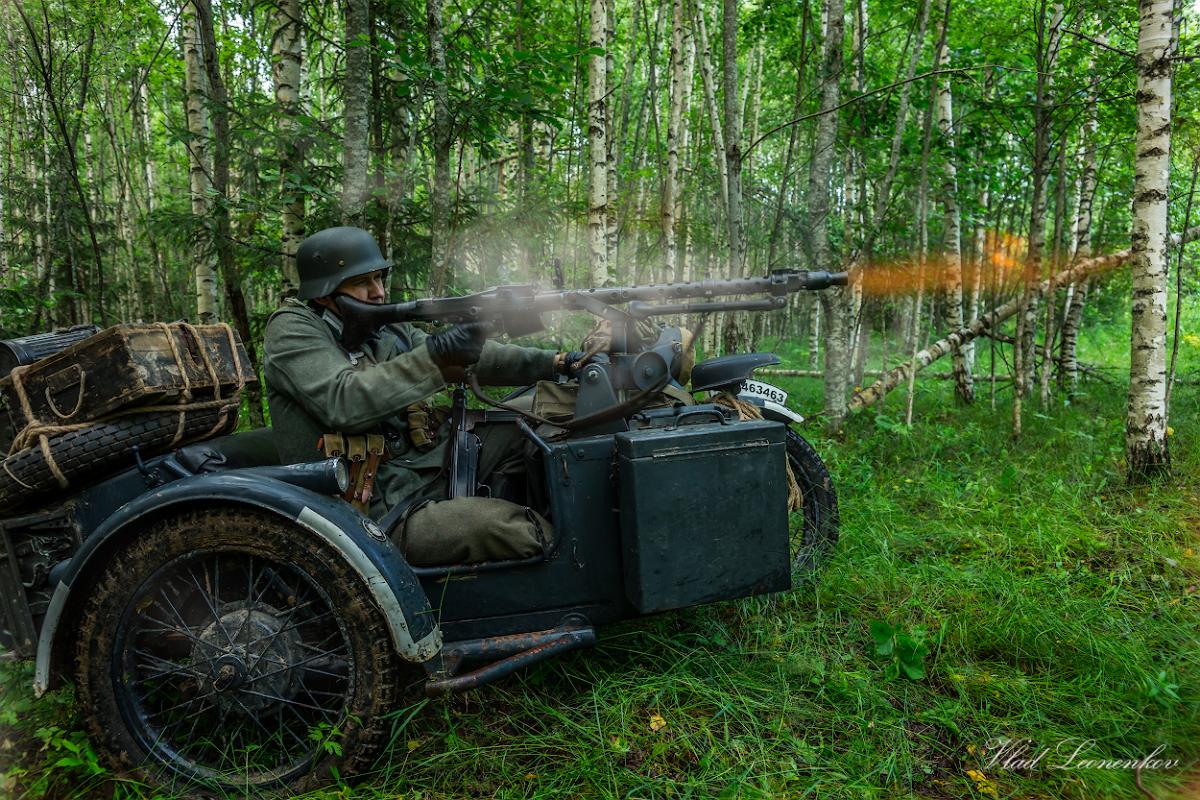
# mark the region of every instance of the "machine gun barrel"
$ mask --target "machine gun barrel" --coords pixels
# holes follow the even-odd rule
[[[724,310],[769,310],[784,306],[786,295],[800,291],[817,290],[848,283],[847,272],[785,270],[773,272],[764,277],[587,289],[542,291],[533,285],[508,285],[458,297],[430,298],[392,304],[369,304],[340,294],[334,296],[343,320],[343,344],[355,349],[382,325],[406,321],[421,321],[447,324],[482,321],[495,323],[514,337],[542,330],[541,314],[558,310],[587,311],[619,322],[652,314],[691,313]],[[711,300],[742,295],[766,295],[770,297],[751,300],[653,305],[682,300]],[[615,307],[630,304],[629,312]]]

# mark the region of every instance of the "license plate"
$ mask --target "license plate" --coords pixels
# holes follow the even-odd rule
[[[788,396],[787,392],[779,388],[769,384],[752,380],[746,380],[739,394],[747,395],[776,403],[785,407]]]

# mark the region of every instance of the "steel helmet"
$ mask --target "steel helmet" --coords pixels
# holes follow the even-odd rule
[[[296,256],[300,285],[297,297],[302,301],[326,296],[334,292],[343,281],[352,277],[391,267],[392,263],[384,258],[373,236],[367,231],[360,228],[345,226],[325,229],[306,238],[299,246]]]

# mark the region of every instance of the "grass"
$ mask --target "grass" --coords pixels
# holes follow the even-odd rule
[[[1188,444],[1199,429],[1196,387],[1179,386],[1173,408],[1175,478],[1152,488],[1128,489],[1123,478],[1124,385],[1092,381],[1073,403],[1027,414],[1024,438],[1010,441],[1008,396],[992,411],[985,394],[973,408],[955,408],[949,381],[919,381],[914,426],[904,430],[902,390],[883,407],[854,418],[837,441],[806,431],[834,474],[842,509],[842,539],[819,578],[791,593],[671,613],[606,629],[596,650],[572,654],[464,696],[422,702],[394,712],[394,742],[367,781],[314,794],[312,798],[519,797],[1127,798],[1140,797],[1130,769],[1051,769],[1068,755],[1052,752],[1032,771],[989,765],[998,737],[1033,740],[1034,749],[1091,741],[1081,758],[1134,759],[1156,749],[1183,767],[1142,772],[1143,783],[1157,798],[1180,796],[1200,750],[1200,555],[1197,451]],[[32,704],[27,666],[3,665],[4,740],[20,749],[15,780],[26,796],[86,796],[112,788],[84,757],[62,764],[76,728],[68,695]],[[1118,367],[1125,358],[1119,322],[1082,342],[1081,360]],[[818,380],[783,381],[799,411],[820,407]],[[914,680],[896,668],[905,657],[924,673]],[[872,635],[872,623],[897,645],[890,654]],[[784,345],[785,359],[798,367],[806,360]],[[1198,355],[1185,348],[1182,373]],[[137,795],[137,787],[118,784],[119,793]]]

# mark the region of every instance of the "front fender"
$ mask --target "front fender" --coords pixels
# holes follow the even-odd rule
[[[189,506],[218,504],[250,506],[276,514],[295,523],[299,533],[315,536],[330,545],[365,582],[386,619],[396,652],[407,661],[422,662],[432,658],[441,648],[442,634],[422,587],[398,549],[391,544],[378,526],[345,502],[261,475],[236,470],[185,478],[144,494],[120,508],[89,536],[69,562],[50,600],[39,637],[34,684],[38,696],[48,690],[56,676],[56,637],[85,598],[75,592],[121,542],[141,528],[143,523]]]

